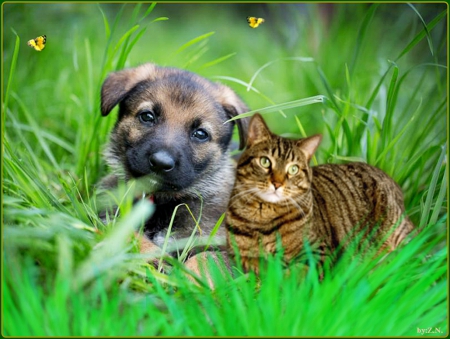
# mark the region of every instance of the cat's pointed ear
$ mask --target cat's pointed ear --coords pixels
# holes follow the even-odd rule
[[[271,137],[271,133],[263,119],[260,114],[256,113],[256,114],[252,116],[248,128],[247,142],[247,146],[249,146],[262,141],[266,140]]]
[[[322,134],[318,134],[298,141],[298,145],[303,152],[304,152],[307,157],[307,159],[309,162],[317,149],[322,139]]]

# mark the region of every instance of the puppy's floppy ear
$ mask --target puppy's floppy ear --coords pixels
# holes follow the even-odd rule
[[[233,90],[226,86],[218,83],[219,87],[219,100],[225,110],[230,118],[232,118],[240,114],[247,112],[249,110],[245,104]],[[233,121],[238,125],[239,137],[240,140],[239,145],[239,149],[241,150],[245,147],[246,143],[247,134],[248,130],[249,118],[242,118]]]
[[[108,115],[113,108],[121,101],[122,101],[127,94],[135,85],[144,80],[151,80],[155,78],[158,72],[159,67],[151,63],[147,63],[137,67],[122,70],[110,74],[104,82],[101,91],[101,112],[103,116]]]

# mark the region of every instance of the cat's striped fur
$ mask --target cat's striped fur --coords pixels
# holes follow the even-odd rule
[[[414,228],[408,217],[404,215],[403,195],[400,187],[385,173],[379,169],[364,163],[355,162],[343,165],[329,164],[310,167],[309,162],[321,140],[320,135],[298,140],[291,140],[280,137],[271,133],[258,113],[252,118],[248,134],[247,147],[239,160],[236,180],[226,215],[227,236],[230,255],[235,253],[234,243],[236,243],[244,270],[258,270],[260,258],[276,252],[279,247],[279,238],[284,249],[284,260],[288,262],[303,255],[306,240],[322,263],[325,257],[337,253],[336,248],[344,248],[357,237],[361,237],[358,242],[361,252],[367,251],[367,246],[388,252],[394,250],[410,231]]]

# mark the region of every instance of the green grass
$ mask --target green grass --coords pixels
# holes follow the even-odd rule
[[[328,22],[324,18],[323,4],[168,4],[7,4],[3,6],[4,65],[2,100],[3,189],[2,306],[2,334],[6,336],[160,336],[212,335],[231,336],[421,336],[420,330],[431,329],[441,336],[448,332],[447,180],[448,176],[447,99],[447,12],[445,4],[336,4]],[[105,225],[98,219],[94,185],[108,171],[100,155],[115,120],[115,114],[102,118],[99,109],[99,89],[108,72],[148,61],[184,68],[229,85],[239,93],[252,110],[261,111],[272,130],[283,135],[297,137],[321,132],[325,138],[316,156],[317,163],[362,160],[382,168],[403,187],[408,215],[422,232],[380,262],[344,260],[319,283],[316,271],[294,266],[289,275],[282,270],[278,257],[270,261],[260,280],[236,270],[234,277],[223,276],[214,268],[215,291],[208,288],[203,278],[198,286],[185,278],[183,266],[176,264],[168,276],[147,265],[129,238],[154,207],[147,203],[132,206],[130,191],[120,191],[116,198],[122,204],[122,216]],[[48,46],[40,53],[26,46],[27,40],[46,33]],[[249,15],[265,16],[266,22],[256,29],[248,28],[245,18]]]

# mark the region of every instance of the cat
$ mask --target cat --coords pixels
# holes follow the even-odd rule
[[[352,240],[359,235],[360,248],[369,243],[371,248],[377,248],[379,253],[393,251],[413,228],[413,224],[405,214],[402,190],[398,184],[380,169],[361,162],[356,162],[345,164],[327,164],[310,167],[309,163],[322,139],[321,134],[297,140],[292,140],[275,135],[269,129],[260,115],[255,113],[250,122],[247,140],[247,145],[238,162],[236,179],[226,214],[227,246],[231,257],[235,257],[237,248],[244,271],[254,270],[258,274],[260,258],[276,253],[282,244],[284,262],[288,264],[292,261],[306,255],[305,246],[309,245],[310,253],[317,256],[319,264],[323,264],[326,258],[332,259],[339,249],[345,249]]]

